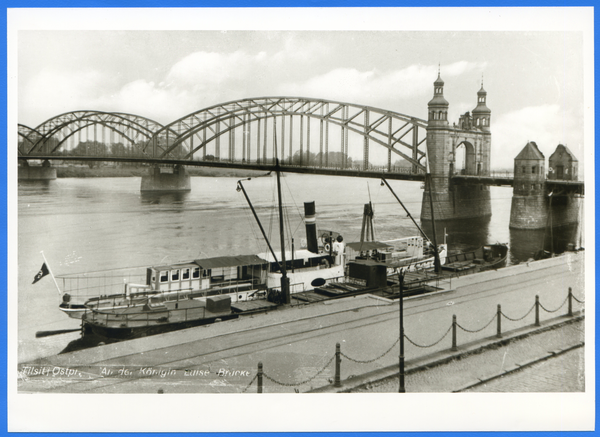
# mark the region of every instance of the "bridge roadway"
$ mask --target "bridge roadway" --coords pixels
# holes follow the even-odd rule
[[[166,159],[109,157],[84,157],[40,155],[35,157],[27,157],[27,159],[48,160],[95,162],[99,161],[106,162],[119,162],[140,163],[152,165],[175,165],[197,167],[206,167],[230,169],[241,169],[265,171],[267,172],[274,171],[276,168],[273,162],[261,164],[257,163],[247,163],[224,161],[199,161]],[[369,170],[360,170],[355,168],[345,169],[334,167],[307,167],[299,165],[291,165],[281,164],[279,169],[283,172],[292,173],[319,174],[333,176],[374,178],[380,178],[384,175],[386,179],[396,180],[425,181],[425,173],[419,173],[415,174],[411,173],[409,169],[402,168],[402,171],[388,171],[386,166],[375,167]],[[26,159],[21,156],[20,159]]]
[[[514,176],[500,173],[495,174],[492,172],[491,176],[467,175],[456,175],[452,176],[452,182],[456,184],[465,185],[478,185],[503,186],[514,186]],[[558,195],[562,192],[571,192],[582,195],[584,194],[584,181],[560,180],[546,179],[546,188],[548,192],[553,192]]]
[[[23,159],[75,161],[92,162],[96,161],[111,162],[121,162],[140,163],[152,165],[174,165],[198,167],[206,167],[232,169],[243,169],[265,171],[275,171],[275,163],[245,163],[225,161],[204,161],[144,158],[124,157],[87,157],[40,155],[38,156],[18,157]],[[425,181],[426,174],[421,172],[414,174],[407,168],[389,170],[386,166],[372,167],[368,170],[362,170],[354,168],[346,169],[331,167],[308,167],[300,165],[288,165],[284,164],[279,165],[282,172],[293,173],[316,174],[332,176],[375,178],[383,177],[392,180]],[[498,173],[492,172],[491,176],[469,175],[452,175],[452,183],[462,185],[514,186],[514,175],[502,172]],[[584,181],[554,180],[546,179],[547,189],[558,193],[565,191],[584,195]]]
[[[398,360],[397,340],[399,335],[398,303],[374,297],[364,296],[288,308],[230,321],[43,358],[31,364],[38,366],[79,367],[84,377],[63,379],[34,377],[20,380],[18,390],[27,392],[96,393],[155,393],[159,390],[169,393],[225,393],[256,392],[256,380],[248,387],[256,372],[258,362],[264,363],[264,393],[303,392],[330,384],[334,376],[334,355],[336,343],[340,343],[343,354],[361,363],[343,357],[341,374],[342,380],[396,364]],[[450,329],[453,313],[461,326],[472,331],[480,329],[493,319],[499,303],[504,314],[514,319],[520,318],[532,308],[536,293],[545,309],[553,310],[563,305],[556,313],[539,312],[542,321],[567,312],[565,303],[568,287],[572,288],[574,296],[583,301],[584,252],[579,252],[453,279],[446,289],[428,296],[405,299],[405,335],[420,346],[429,345],[439,340]],[[448,349],[451,344],[450,333],[434,347],[422,348],[405,341],[406,364],[417,357]],[[458,329],[458,345],[476,340],[495,336],[497,323],[494,319],[486,328],[475,334]],[[521,321],[513,322],[503,318],[502,330],[511,330],[534,324],[534,311]],[[150,374],[148,369],[166,370],[171,373],[164,377]],[[197,377],[185,376],[185,370],[196,370]],[[573,311],[581,310],[583,305],[573,301]],[[132,373],[126,377],[118,374],[119,368]]]

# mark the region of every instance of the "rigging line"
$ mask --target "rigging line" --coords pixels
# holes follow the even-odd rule
[[[242,207],[245,216],[249,224],[249,226],[248,226],[251,230],[255,244],[257,244],[257,248],[260,253],[260,245],[256,243],[262,240],[261,239],[257,233],[255,228],[256,222],[253,218],[249,209],[244,207]]]
[[[295,201],[295,197],[292,194],[292,192],[287,182],[288,181],[284,179],[284,182],[286,186],[288,192],[289,192],[297,212],[301,220],[303,219],[303,215],[301,210],[299,206],[297,205]]]
[[[271,207],[273,208],[270,208],[269,231],[268,236],[269,234],[269,240],[272,240],[273,224],[273,222],[275,218],[276,212],[276,208]],[[271,205],[275,205],[278,203],[276,199],[276,182],[275,178],[271,178],[271,193],[272,191]]]
[[[295,197],[294,197],[290,188],[287,182],[284,177],[284,182],[289,193],[297,213],[300,219],[300,220],[298,224],[292,233],[294,236],[300,227],[304,222],[304,217],[302,212],[300,208],[295,201]]]
[[[297,227],[293,232],[292,230],[291,219],[291,215],[289,212],[289,206],[285,205],[284,212],[284,216],[286,223],[286,231],[288,235],[288,239],[291,243],[291,240],[294,236],[297,230]]]

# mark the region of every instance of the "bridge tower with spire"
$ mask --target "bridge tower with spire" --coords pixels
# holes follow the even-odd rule
[[[433,97],[428,104],[427,145],[427,161],[431,177],[426,180],[421,212],[421,221],[430,221],[432,217],[429,199],[430,189],[433,200],[435,220],[444,220],[491,217],[491,207],[489,186],[481,184],[471,185],[463,185],[453,182],[452,176],[458,174],[480,176],[490,176],[491,140],[491,111],[486,105],[487,93],[482,85],[477,94],[477,105],[473,110],[460,116],[458,122],[451,125],[448,120],[449,103],[444,97],[444,82],[441,77],[442,72],[438,71],[438,76],[434,83]],[[464,147],[464,168],[458,168],[456,160],[459,147]]]

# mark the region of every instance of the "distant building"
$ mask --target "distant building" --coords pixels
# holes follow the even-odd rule
[[[578,161],[572,153],[566,146],[559,144],[554,153],[550,156],[549,161],[548,179],[553,180],[578,180]]]

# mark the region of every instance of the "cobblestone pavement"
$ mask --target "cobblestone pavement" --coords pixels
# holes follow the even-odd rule
[[[467,386],[478,381],[479,378],[487,378],[524,363],[546,356],[550,350],[564,349],[584,341],[584,321],[579,321],[511,342],[505,346],[494,349],[487,349],[480,353],[467,356],[449,363],[406,375],[405,386],[407,392],[450,392]],[[537,391],[583,391],[584,379],[583,347],[572,352],[550,360],[520,371],[515,380],[505,378],[496,380],[494,385],[478,386],[477,391],[482,392],[493,391],[497,392],[508,391],[526,392]],[[398,377],[393,377],[377,382],[371,383],[366,387],[353,390],[353,392],[398,392]],[[536,374],[535,378],[526,376]],[[581,353],[581,359],[577,356]]]
[[[464,391],[466,392],[583,392],[585,387],[584,368],[584,346],[565,353],[533,365],[524,369],[504,376]]]

